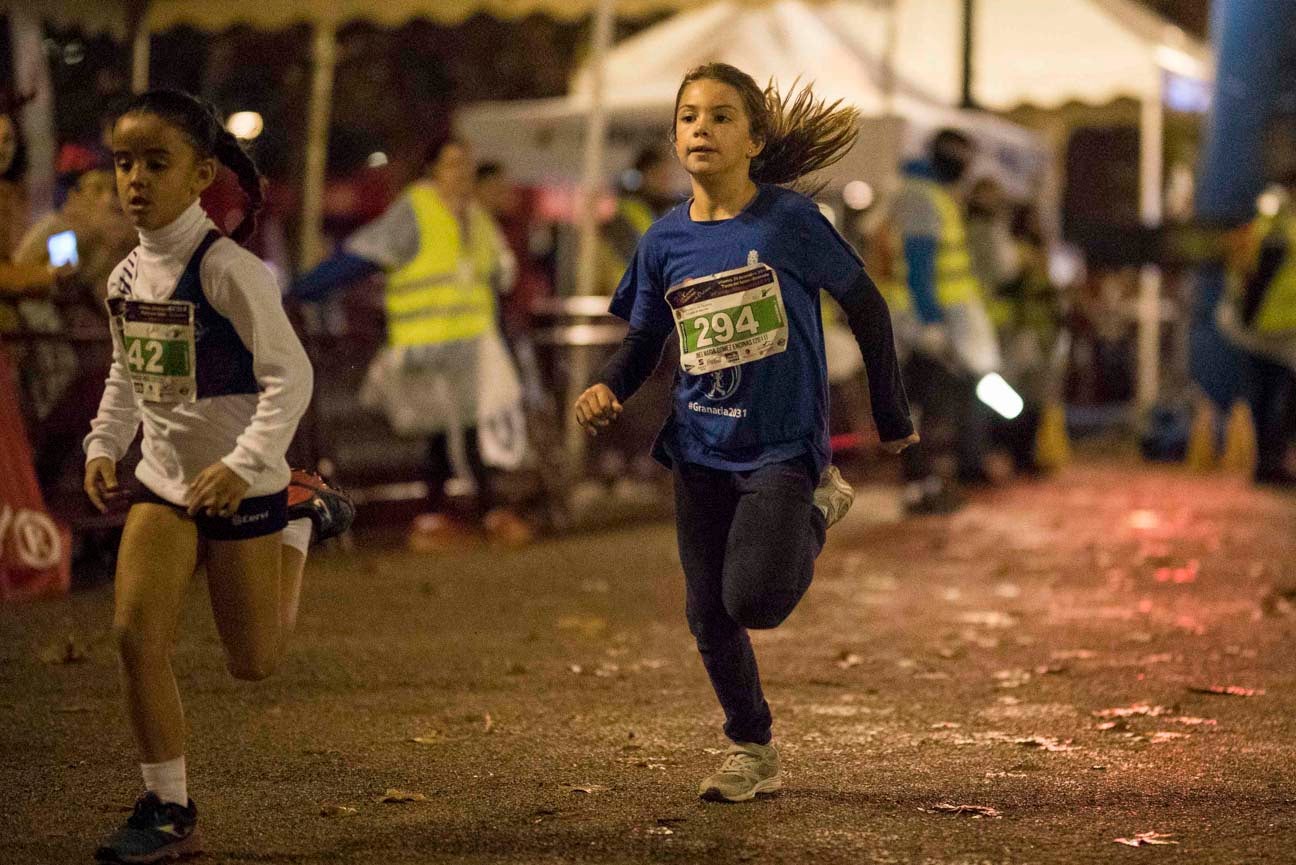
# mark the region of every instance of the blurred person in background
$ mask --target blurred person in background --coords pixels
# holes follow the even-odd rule
[[[975,144],[965,133],[945,128],[934,135],[926,157],[906,163],[892,217],[901,245],[901,268],[907,293],[892,310],[897,319],[897,334],[908,350],[905,379],[911,401],[919,407],[924,442],[904,453],[905,507],[915,513],[948,511],[958,506],[960,498],[953,481],[975,484],[985,482],[983,458],[990,416],[975,395],[976,380],[1000,366],[999,350],[969,248],[963,208],[955,194],[975,156]]]
[[[672,208],[680,199],[673,186],[675,162],[663,148],[649,147],[640,151],[631,169],[623,173],[618,182],[618,194],[614,216],[602,228],[601,271],[609,276],[599,282],[608,292],[614,290],[629,263],[640,240],[655,220]]]
[[[65,232],[74,232],[79,267],[53,300],[27,300],[18,305],[25,330],[69,338],[88,333],[102,333],[101,341],[41,341],[29,351],[24,365],[25,385],[41,430],[35,441],[37,474],[46,490],[58,479],[93,418],[111,359],[111,344],[107,338],[105,302],[110,271],[137,245],[137,233],[120,209],[110,163],[92,163],[87,166],[59,166],[59,178],[70,185],[64,205],[36,222],[20,242],[14,257],[18,264],[49,266],[49,239]]]
[[[384,272],[387,344],[372,361],[360,396],[362,403],[382,411],[396,435],[428,437],[425,474],[428,511],[414,520],[408,542],[415,551],[436,550],[471,542],[480,526],[492,540],[511,545],[528,543],[535,532],[525,520],[497,501],[492,483],[495,468],[514,469],[521,464],[525,443],[519,378],[499,332],[495,297],[507,260],[500,233],[485,209],[474,200],[475,168],[466,143],[449,137],[433,143],[427,152],[424,176],[410,185],[382,215],[350,236],[337,253],[294,282],[289,295],[304,301],[320,301],[336,290]],[[466,522],[451,512],[446,483],[466,475],[476,487]]]
[[[1062,327],[1064,316],[1060,293],[1049,275],[1048,249],[1039,221],[1038,212],[1032,205],[1022,204],[1013,208],[1009,229],[1015,268],[1009,279],[999,284],[992,309],[1003,355],[1003,374],[1023,399],[1024,410],[1014,420],[993,417],[993,434],[997,442],[1006,447],[1017,470],[1031,474],[1040,468],[1036,458],[1036,437],[1046,402],[1057,397],[1060,387],[1060,363],[1069,345]]]
[[[0,93],[0,301],[11,301],[19,298],[41,296],[53,290],[59,282],[75,273],[75,266],[52,268],[46,265],[19,264],[14,261],[13,255],[27,223],[27,197],[22,183],[27,167],[26,150],[20,134],[17,112],[25,100]],[[0,335],[18,327],[17,311],[13,306],[0,304]]]
[[[1271,191],[1275,206],[1272,213],[1262,214],[1231,236],[1228,289],[1216,313],[1222,331],[1247,354],[1251,387],[1250,400],[1255,424],[1257,457],[1254,476],[1255,482],[1286,487],[1296,486],[1296,474],[1288,458],[1296,431],[1296,221],[1296,170],[1286,173],[1280,190]]]
[[[969,193],[966,214],[967,243],[973,270],[986,294],[987,310],[996,328],[1001,328],[1011,320],[1009,305],[1002,296],[1004,287],[1017,276],[1019,264],[1011,229],[1012,209],[1000,184],[993,177],[983,176],[973,183]]]

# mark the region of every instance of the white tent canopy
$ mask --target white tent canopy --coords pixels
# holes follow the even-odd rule
[[[899,94],[951,106],[960,103],[962,83],[962,0],[841,0],[813,5],[793,0],[782,0],[754,10],[725,0],[679,15],[618,44],[607,57],[603,80],[610,98],[632,103],[659,101],[668,90],[672,98],[680,64],[714,60],[733,63],[762,81],[769,72],[798,67],[826,93],[858,95],[870,89],[884,93],[888,75],[893,74]],[[1101,105],[1121,96],[1141,100],[1160,97],[1163,70],[1198,79],[1208,77],[1210,59],[1207,47],[1130,0],[976,0],[974,23],[974,99],[983,107],[1003,111],[1026,103],[1051,108],[1073,100]],[[581,70],[572,86],[574,95],[589,92],[589,70]],[[864,113],[879,113],[883,105],[860,103]]]
[[[1016,194],[1027,194],[1038,180],[1046,158],[1040,138],[1018,126],[985,113],[961,111],[942,104],[902,75],[894,74],[886,58],[890,0],[841,0],[815,5],[785,0],[752,9],[727,0],[677,15],[612,47],[605,60],[602,98],[595,99],[590,68],[577,72],[569,97],[517,102],[481,103],[459,110],[456,124],[481,157],[501,161],[522,181],[571,185],[584,178],[582,156],[585,126],[597,107],[605,114],[609,127],[607,168],[617,169],[629,165],[638,149],[654,140],[665,144],[678,84],[686,70],[708,61],[728,62],[750,73],[760,83],[773,78],[786,93],[796,82],[813,83],[817,96],[854,105],[866,118],[857,146],[840,164],[829,170],[830,188],[858,178],[883,188],[904,157],[916,155],[933,131],[945,125],[965,129],[980,141],[988,163],[982,168],[993,172]]]

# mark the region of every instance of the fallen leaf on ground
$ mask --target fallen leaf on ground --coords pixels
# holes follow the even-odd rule
[[[1181,716],[1169,720],[1173,722],[1189,726],[1197,726],[1201,725],[1212,726],[1217,725],[1217,720],[1191,716]]]
[[[959,621],[966,624],[995,629],[1004,629],[1011,628],[1017,625],[1018,619],[1012,615],[999,611],[977,611],[963,614],[959,617]]]
[[[1015,743],[1025,747],[1034,748],[1051,752],[1062,752],[1076,750],[1076,746],[1072,745],[1070,739],[1061,741],[1053,737],[1039,736],[1014,739]]]
[[[557,622],[557,628],[562,631],[575,632],[587,638],[596,638],[607,632],[609,625],[607,619],[600,616],[586,615],[566,615],[559,618]]]
[[[1119,707],[1097,710],[1092,713],[1095,717],[1104,718],[1126,718],[1136,716],[1147,716],[1154,717],[1168,714],[1170,710],[1164,706],[1144,704],[1136,704],[1126,707]]]
[[[1265,695],[1265,689],[1256,689],[1233,685],[1212,685],[1208,686],[1189,686],[1188,691],[1196,693],[1225,696],[1250,697]]]
[[[567,784],[562,785],[572,793],[593,794],[606,792],[610,790],[608,786],[596,784],[583,784],[579,785]]]
[[[75,636],[70,635],[58,643],[48,647],[40,653],[41,660],[48,664],[69,664],[80,663],[88,660],[87,648],[81,640]]]
[[[1150,741],[1153,743],[1160,743],[1180,739],[1190,738],[1189,734],[1180,732],[1168,731],[1157,731],[1152,734]]]
[[[959,729],[962,725],[955,722],[938,722],[931,725],[931,729]]]
[[[993,818],[1001,818],[1001,814],[997,809],[987,806],[960,804],[941,802],[934,805],[929,809],[923,809],[930,813],[946,813],[970,816],[974,818],[988,817]]]
[[[660,836],[669,836],[674,834],[674,830],[666,826],[657,826],[645,830],[645,834]]]
[[[426,796],[420,793],[400,790],[396,788],[390,788],[377,800],[381,803],[404,803],[421,802],[426,801]]]
[[[849,669],[863,663],[862,657],[855,653],[843,651],[835,662],[836,666],[842,669]]]
[[[494,728],[494,722],[491,714],[488,712],[484,714],[483,721],[483,732],[488,733],[492,732]]]
[[[447,737],[439,731],[430,731],[420,736],[412,737],[409,742],[426,745],[441,744],[447,741]]]
[[[1020,687],[1030,682],[1032,676],[1029,671],[1021,669],[1010,669],[1008,670],[1001,670],[994,673],[994,677],[997,681],[996,687],[1005,689],[1016,688]]]
[[[1160,845],[1175,845],[1180,842],[1167,840],[1174,835],[1151,832],[1137,834],[1131,838],[1120,838],[1114,839],[1115,843],[1133,847]]]
[[[341,817],[352,816],[358,814],[358,809],[349,806],[333,804],[328,804],[321,807],[320,812],[320,816],[325,817]]]
[[[1167,663],[1173,661],[1174,657],[1172,653],[1167,652],[1165,653],[1156,653],[1145,656],[1138,661],[1138,665],[1149,665],[1161,663]]]
[[[1097,655],[1096,651],[1085,649],[1077,649],[1073,650],[1062,650],[1051,652],[1051,659],[1060,661],[1069,660],[1086,660],[1095,658]]]

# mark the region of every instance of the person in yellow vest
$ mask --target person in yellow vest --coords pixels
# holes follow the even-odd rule
[[[600,285],[610,294],[619,282],[634,253],[639,241],[656,219],[676,205],[681,199],[674,186],[674,175],[677,170],[675,160],[661,148],[651,147],[642,150],[637,156],[632,168],[623,174],[619,186],[620,190],[614,215],[602,228],[601,269],[606,278],[600,280]]]
[[[1296,257],[1296,209],[1291,198],[1296,190],[1296,176],[1289,177],[1278,197],[1276,210],[1271,215],[1262,215],[1233,235],[1230,246],[1228,289],[1216,312],[1221,331],[1247,353],[1250,369],[1252,411],[1255,421],[1256,445],[1255,481],[1287,487],[1296,484],[1296,477],[1287,460],[1296,432]]]
[[[384,272],[387,344],[373,360],[360,395],[363,405],[381,410],[397,435],[429,437],[426,477],[429,510],[414,521],[409,539],[412,549],[427,550],[456,545],[472,538],[478,528],[449,513],[446,485],[452,478],[469,476],[477,491],[470,515],[495,540],[511,544],[526,543],[533,530],[513,511],[496,505],[492,483],[492,468],[511,469],[521,465],[526,443],[518,375],[498,330],[495,284],[507,267],[498,229],[474,199],[474,163],[466,143],[450,138],[434,142],[427,155],[425,175],[410,185],[382,215],[349,237],[338,252],[295,282],[290,295],[306,301],[319,301],[336,289]]]
[[[955,191],[975,156],[975,145],[965,133],[945,128],[934,135],[926,158],[906,163],[892,218],[902,250],[893,276],[890,297],[900,349],[908,356],[905,379],[913,402],[921,408],[924,444],[908,450],[904,459],[905,503],[911,513],[950,511],[960,502],[950,474],[966,484],[985,481],[982,462],[989,416],[974,394],[976,380],[1000,366],[998,344],[985,307],[983,290],[973,268],[963,211]],[[953,464],[953,474],[943,464]]]

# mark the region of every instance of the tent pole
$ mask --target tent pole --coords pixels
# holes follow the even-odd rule
[[[307,142],[302,192],[298,269],[304,270],[316,264],[322,256],[321,247],[322,209],[331,107],[336,61],[336,23],[331,19],[318,21],[313,25],[312,42],[312,78],[308,109]]]
[[[151,31],[148,21],[149,0],[137,0],[128,7],[127,17],[128,27],[131,38],[131,89],[133,93],[142,93],[149,89]]]
[[[604,80],[606,57],[611,46],[616,0],[599,0],[595,15],[591,59],[591,111],[586,133],[582,180],[578,202],[580,226],[575,294],[583,297],[595,293],[596,270],[599,233],[597,205],[601,187],[606,130],[605,84]],[[593,374],[591,351],[585,346],[574,346],[570,349],[570,364],[565,405],[572,405]],[[571,418],[569,410],[564,439],[564,449],[569,470],[576,475],[583,473],[587,444],[587,433]]]
[[[1162,279],[1161,269],[1155,263],[1141,267],[1139,279],[1138,318],[1138,367],[1136,395],[1138,408],[1147,409],[1157,401],[1159,386],[1160,344],[1160,294]],[[1164,113],[1161,86],[1157,91],[1142,102],[1140,110],[1140,216],[1145,228],[1159,227],[1162,219]]]
[[[56,151],[54,112],[54,96],[47,56],[44,46],[45,32],[44,24],[35,10],[20,5],[8,11],[9,44],[12,50],[11,66],[16,90],[20,93],[29,93],[33,98],[18,115],[17,121],[27,142],[30,169],[23,180],[32,214],[43,216],[52,209],[55,184],[54,166]]]
[[[896,75],[896,58],[898,47],[898,36],[899,0],[890,0],[886,7],[885,38],[882,54],[882,66],[880,78],[883,96],[883,104],[884,114],[889,116],[895,112]]]
[[[595,15],[591,59],[591,111],[586,133],[582,180],[579,200],[580,227],[576,295],[595,294],[598,232],[597,202],[602,179],[607,120],[605,104],[604,81],[606,57],[611,46],[616,0],[599,0]]]
[[[975,0],[963,0],[962,41],[962,90],[961,107],[965,109],[973,109],[977,107],[973,94],[974,88],[974,49],[975,27]]]

